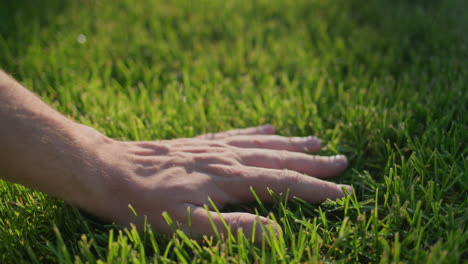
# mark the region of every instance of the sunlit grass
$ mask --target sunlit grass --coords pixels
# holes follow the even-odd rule
[[[434,1],[360,1],[301,0],[297,1],[181,1],[66,1],[52,0],[39,3],[31,0],[0,2],[0,66],[17,78],[55,108],[69,117],[95,128],[116,139],[143,140],[194,136],[201,133],[271,123],[277,127],[279,134],[290,136],[318,135],[326,143],[321,154],[345,153],[350,159],[350,169],[334,181],[354,184],[355,194],[338,201],[313,206],[300,200],[287,201],[281,196],[272,204],[255,203],[229,207],[224,210],[240,210],[270,216],[282,226],[284,234],[278,237],[270,236],[260,245],[252,244],[252,239],[234,231],[229,237],[195,241],[179,230],[172,237],[163,236],[150,228],[142,232],[112,226],[48,196],[10,183],[0,182],[0,262],[127,263],[175,262],[296,263],[312,262],[365,263],[460,263],[468,259],[468,161],[467,157],[468,91],[468,37],[467,2],[460,0]]]

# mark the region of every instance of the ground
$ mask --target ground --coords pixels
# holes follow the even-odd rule
[[[283,236],[266,241],[263,245],[254,245],[239,233],[221,240],[192,241],[180,232],[171,237],[162,236],[150,228],[142,233],[110,225],[46,195],[20,186],[0,181],[0,262],[123,263],[178,262],[291,263],[318,262],[357,263],[466,263],[468,258],[468,132],[468,33],[467,2],[463,0],[428,1],[338,0],[177,1],[125,0],[42,1],[20,0],[0,2],[0,67],[10,73],[59,111],[71,118],[96,128],[110,137],[131,140],[145,140],[194,136],[201,133],[272,123],[285,136],[319,135],[325,144],[321,154],[345,153],[350,159],[350,168],[336,182],[354,184],[354,196],[319,206],[295,200],[286,202],[281,196],[271,206],[258,203],[229,207],[224,210],[244,210],[274,217],[285,231]]]

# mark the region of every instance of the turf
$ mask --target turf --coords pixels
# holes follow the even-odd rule
[[[96,128],[114,139],[145,140],[194,136],[200,133],[272,123],[281,135],[292,136],[318,135],[326,143],[321,154],[345,153],[350,159],[350,169],[333,181],[354,184],[355,195],[336,201],[314,206],[298,200],[288,201],[281,197],[272,205],[257,203],[230,207],[224,210],[244,210],[274,217],[285,231],[283,236],[266,240],[263,245],[256,245],[240,233],[222,239],[190,240],[182,232],[166,238],[150,228],[141,233],[104,223],[56,199],[20,186],[0,181],[0,263],[45,262],[78,263],[189,263],[302,263],[306,262],[367,263],[468,263],[468,257],[468,110],[468,31],[467,2],[463,0],[426,1],[342,0],[174,1],[128,0],[72,1],[52,0],[46,1],[19,0],[0,2],[0,65],[55,108],[69,117]]]

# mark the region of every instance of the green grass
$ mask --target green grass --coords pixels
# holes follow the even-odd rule
[[[92,126],[114,138],[137,140],[187,137],[206,132],[271,123],[277,127],[279,134],[289,136],[318,135],[326,144],[321,154],[345,153],[350,159],[350,169],[335,181],[354,184],[354,196],[321,205],[311,205],[298,200],[285,202],[283,198],[270,205],[254,204],[235,206],[226,209],[272,214],[284,230],[284,235],[256,246],[239,233],[224,240],[192,241],[180,232],[171,237],[165,237],[150,229],[140,233],[106,224],[58,200],[23,187],[0,181],[0,263],[38,262],[93,263],[197,262],[202,263],[302,263],[307,262],[368,263],[468,263],[468,251],[468,18],[465,13],[468,7],[465,0],[397,1],[371,0],[321,0],[153,1],[149,0],[49,1],[18,0],[0,2],[0,67],[13,75],[58,110],[73,119]],[[87,38],[81,45],[77,40],[81,33]]]

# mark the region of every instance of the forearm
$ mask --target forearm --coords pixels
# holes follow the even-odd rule
[[[104,136],[92,129],[73,122],[52,109],[33,94],[3,72],[0,73],[0,178],[27,186],[50,194],[78,205],[83,205],[82,197],[87,197],[86,192],[94,192],[91,185],[92,179],[82,180],[90,173],[84,174],[85,170],[96,170],[100,168],[93,168],[93,161],[98,158],[95,149],[101,143],[107,140]],[[89,193],[88,196],[95,194]]]

